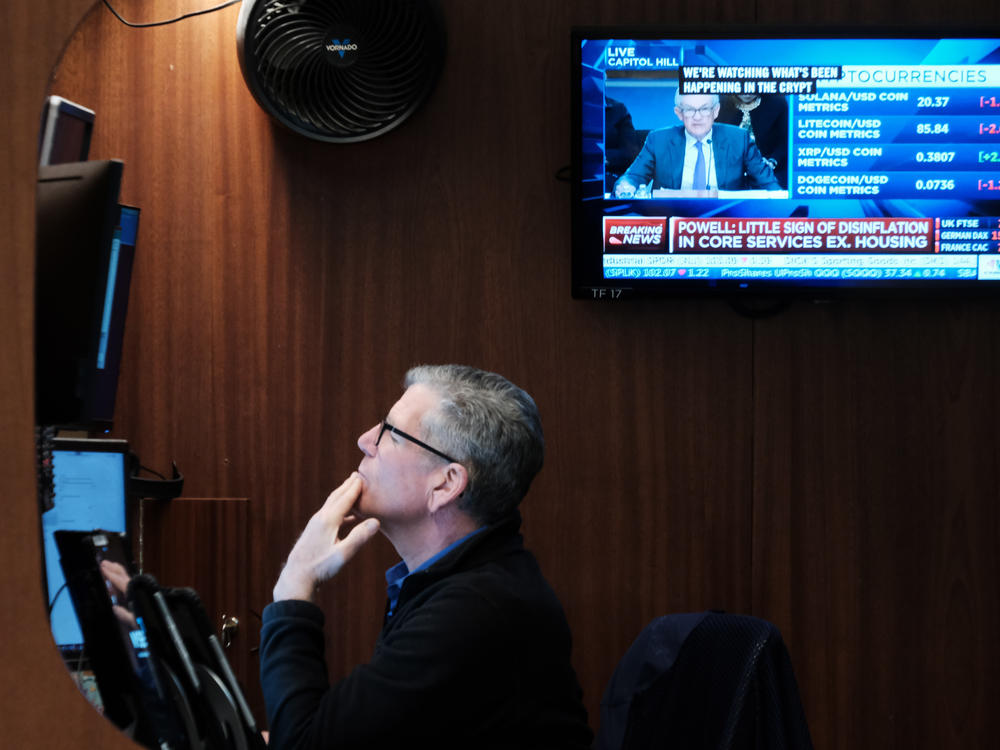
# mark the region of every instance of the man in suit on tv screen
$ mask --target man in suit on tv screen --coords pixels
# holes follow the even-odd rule
[[[615,185],[614,196],[620,198],[651,197],[651,191],[659,188],[702,191],[758,189],[763,190],[782,190],[771,167],[764,159],[747,131],[735,126],[715,123],[720,110],[719,96],[711,94],[682,94],[677,90],[674,111],[682,125],[653,130],[649,134],[640,153]]]

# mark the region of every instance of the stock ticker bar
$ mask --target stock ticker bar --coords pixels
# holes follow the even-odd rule
[[[804,279],[834,282],[840,280],[927,280],[1000,279],[1000,255],[949,255],[867,254],[857,253],[848,255],[803,254],[785,255],[659,255],[605,255],[605,276],[610,279],[726,279],[789,280]]]

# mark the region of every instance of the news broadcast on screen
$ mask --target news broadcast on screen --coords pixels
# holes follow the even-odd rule
[[[574,296],[588,297],[611,287],[652,294],[690,288],[720,289],[993,290],[1000,290],[1000,38],[974,36],[801,35],[758,32],[752,37],[671,38],[661,30],[577,29],[573,32],[574,240]]]

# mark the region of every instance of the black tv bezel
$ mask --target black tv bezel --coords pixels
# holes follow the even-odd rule
[[[571,296],[575,299],[602,301],[692,298],[718,298],[751,304],[764,299],[769,310],[773,305],[798,300],[870,299],[919,300],[987,299],[1000,297],[1000,280],[875,281],[855,280],[848,283],[781,283],[764,280],[724,280],[630,279],[626,282],[603,278],[603,237],[587,238],[583,229],[582,172],[582,66],[581,41],[585,39],[757,39],[778,38],[801,39],[962,39],[1000,39],[1000,28],[992,25],[984,27],[868,26],[863,27],[762,25],[748,26],[718,25],[615,24],[611,25],[574,25],[570,30],[571,236]]]

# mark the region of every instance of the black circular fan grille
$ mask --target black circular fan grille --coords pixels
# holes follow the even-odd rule
[[[404,121],[430,93],[441,69],[445,45],[443,24],[437,4],[428,0],[259,0],[241,13],[238,37],[243,73],[251,90],[264,109],[295,131],[320,140],[339,142],[359,141],[378,136]]]

